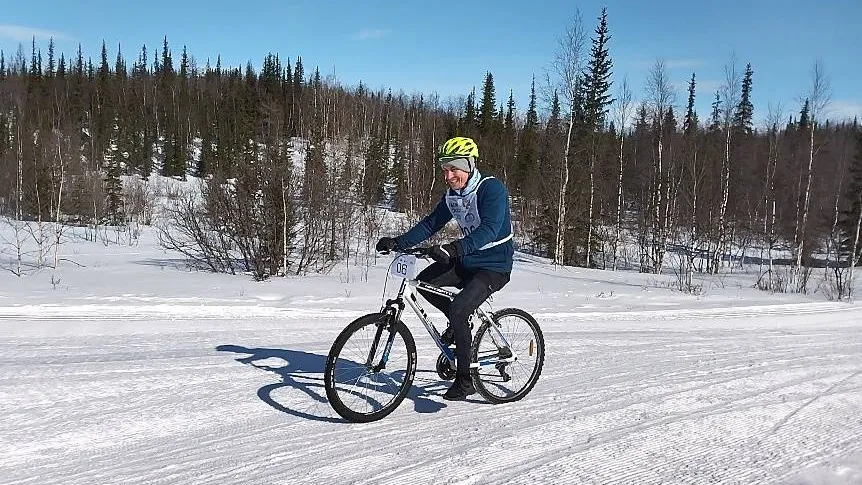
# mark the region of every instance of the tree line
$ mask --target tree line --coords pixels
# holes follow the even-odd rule
[[[148,181],[153,175],[200,181],[200,191],[170,194],[163,218],[162,242],[212,271],[250,271],[257,277],[326,270],[339,260],[370,257],[370,244],[386,222],[381,206],[399,211],[414,221],[433,206],[445,189],[434,160],[437,145],[452,135],[472,136],[481,150],[480,171],[501,178],[510,190],[518,249],[554,259],[557,264],[615,269],[624,267],[657,273],[671,269],[679,276],[680,289],[693,290],[693,274],[724,271],[753,254],[762,265],[761,288],[777,291],[807,291],[807,277],[815,267],[825,267],[843,297],[860,257],[860,216],[862,209],[862,133],[857,120],[828,120],[828,78],[822,65],[815,63],[804,102],[785,111],[773,105],[763,126],[754,126],[755,68],[729,60],[722,86],[714,93],[699,93],[693,72],[682,104],[661,59],[653,65],[638,97],[628,79],[614,81],[608,13],[603,10],[592,30],[576,15],[561,38],[548,70],[533,79],[528,107],[518,110],[513,91],[498,99],[491,71],[478,89],[455,98],[344,85],[295,59],[267,53],[260,67],[223,67],[219,58],[200,67],[184,46],[177,62],[166,37],[156,53],[144,46],[129,67],[119,47],[112,60],[104,43],[96,63],[79,49],[68,59],[49,42],[45,56],[34,40],[28,57],[21,46],[10,58],[0,50],[0,212],[10,220],[122,226],[141,215],[130,180]],[[704,95],[714,97],[710,113],[696,113],[695,98]]]

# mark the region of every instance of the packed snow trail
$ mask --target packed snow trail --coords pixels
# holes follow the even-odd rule
[[[834,303],[628,312],[537,312],[547,343],[546,367],[535,389],[521,402],[494,406],[480,399],[452,404],[441,400],[446,387],[433,370],[437,351],[416,321],[407,321],[418,343],[419,370],[410,395],[393,415],[373,424],[349,424],[340,419],[327,404],[321,376],[326,354],[336,335],[359,311],[326,309],[241,309],[219,315],[212,308],[176,305],[118,306],[94,319],[74,307],[57,307],[55,312],[8,306],[0,309],[0,483],[17,484],[394,483],[617,483],[621,484],[792,483],[862,483],[862,308]]]

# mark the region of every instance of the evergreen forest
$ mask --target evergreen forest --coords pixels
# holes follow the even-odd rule
[[[434,158],[438,146],[450,136],[473,136],[481,150],[480,171],[503,180],[510,193],[517,250],[547,258],[560,265],[675,273],[683,291],[696,291],[695,274],[731,271],[743,264],[760,264],[759,286],[767,291],[808,292],[811,271],[825,271],[839,299],[848,296],[853,266],[860,265],[862,206],[862,129],[856,119],[829,120],[828,72],[821,63],[812,62],[810,87],[797,106],[771,107],[763,122],[753,120],[758,66],[730,60],[723,85],[715,92],[699,92],[697,73],[693,71],[686,91],[677,93],[662,60],[655,61],[646,80],[615,79],[611,23],[605,10],[590,25],[576,18],[563,36],[547,72],[533,74],[528,106],[516,106],[514,92],[497,93],[492,71],[476,81],[478,89],[454,98],[345,84],[303,64],[302,58],[265,54],[260,65],[223,66],[219,58],[200,65],[186,48],[171,46],[166,37],[155,50],[143,45],[127,60],[123,45],[111,50],[104,42],[98,55],[56,52],[52,41],[0,54],[0,216],[19,233],[35,224],[51,228],[45,234],[29,232],[3,244],[20,247],[25,236],[61,245],[61,225],[131,231],[140,225],[158,225],[163,246],[183,252],[195,266],[218,272],[246,272],[261,280],[278,275],[328,271],[339,261],[371,258],[376,237],[392,234],[386,213],[403,213],[400,230],[423,216],[435,205],[446,188]],[[161,210],[154,213],[153,181],[160,178],[191,181],[197,191],[168,190]],[[711,112],[697,113],[694,100],[703,96],[713,100]],[[12,273],[24,274],[21,249],[11,249],[18,262]]]

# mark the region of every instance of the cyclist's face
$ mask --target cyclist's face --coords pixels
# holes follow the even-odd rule
[[[469,177],[469,173],[459,169],[447,166],[442,167],[445,182],[446,182],[451,189],[456,190],[462,190],[466,185],[467,180]]]

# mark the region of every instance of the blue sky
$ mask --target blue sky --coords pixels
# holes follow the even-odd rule
[[[373,88],[385,87],[451,96],[466,95],[475,86],[479,92],[486,71],[494,75],[498,104],[513,90],[519,112],[525,111],[532,74],[543,79],[558,48],[558,40],[579,8],[586,28],[592,33],[603,5],[607,6],[615,81],[626,75],[635,97],[641,99],[647,72],[657,59],[663,59],[678,90],[676,104],[681,111],[686,100],[686,83],[694,71],[698,79],[697,107],[701,120],[706,117],[716,89],[724,80],[724,68],[734,54],[741,70],[748,61],[753,66],[753,98],[757,123],[765,117],[768,105],[781,103],[786,114],[799,111],[801,97],[810,89],[812,65],[820,59],[831,82],[831,117],[862,116],[862,56],[854,46],[862,46],[862,4],[859,0],[801,1],[760,0],[711,2],[674,1],[576,2],[557,0],[527,1],[396,1],[258,0],[254,2],[185,0],[140,2],[44,0],[40,2],[11,2],[4,6],[0,26],[0,47],[10,59],[21,42],[28,58],[33,35],[45,54],[49,35],[54,37],[58,50],[72,56],[79,42],[86,56],[98,59],[103,38],[107,42],[111,61],[119,43],[127,60],[136,60],[142,44],[146,44],[151,57],[166,35],[176,58],[185,44],[200,66],[220,54],[224,65],[244,65],[249,60],[257,67],[269,51],[292,59],[301,54],[307,72],[317,66],[325,76],[334,72],[341,84],[355,85],[361,80]]]

